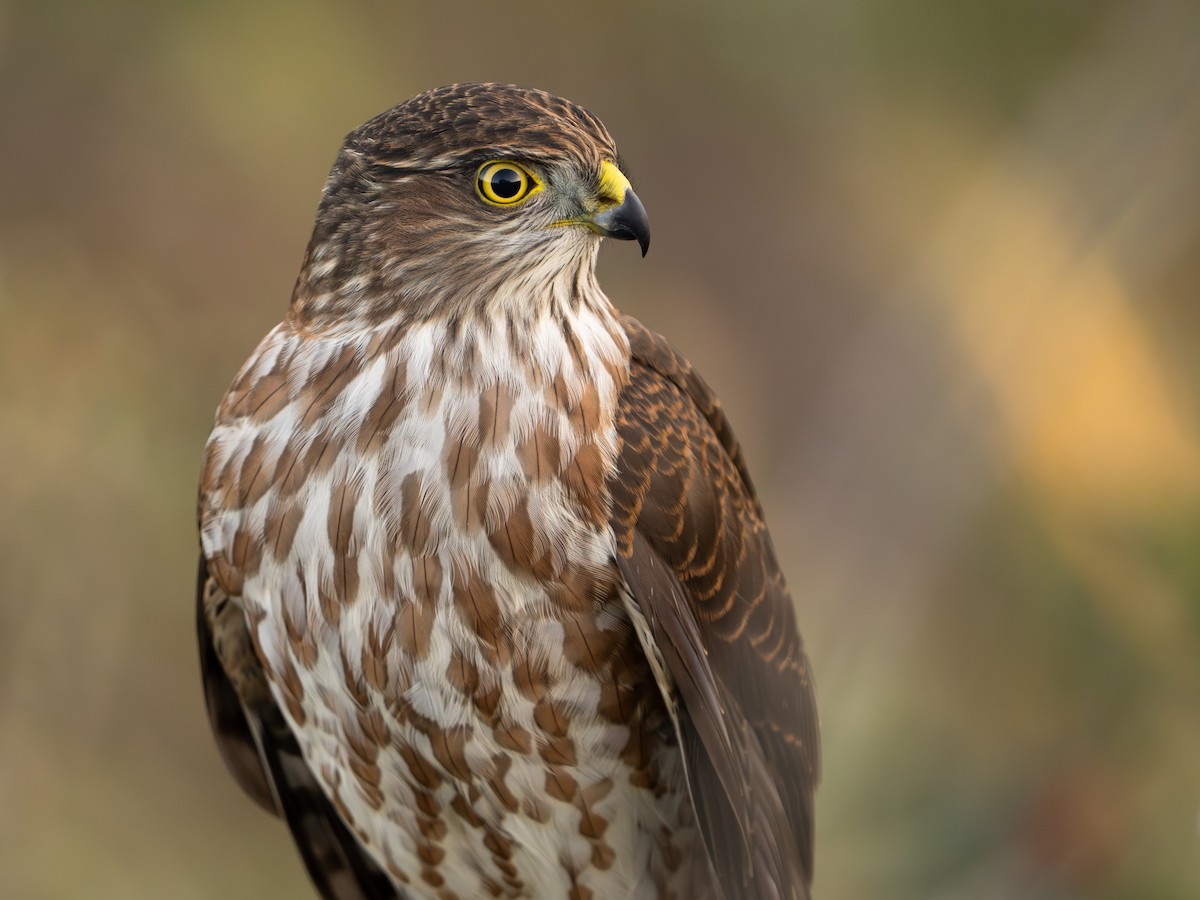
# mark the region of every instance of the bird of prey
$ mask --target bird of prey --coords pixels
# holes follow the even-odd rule
[[[812,869],[813,793],[819,766],[813,685],[789,595],[741,451],[717,399],[690,365],[663,338],[616,310],[597,282],[594,265],[604,236],[649,244],[649,222],[604,125],[584,108],[543,92],[507,85],[469,83],[422,93],[350,133],[330,173],[288,312],[246,361],[221,403],[205,454],[199,500],[201,546],[196,619],[208,713],[225,761],[244,791],[287,822],[318,892],[327,900],[379,898],[808,898]]]

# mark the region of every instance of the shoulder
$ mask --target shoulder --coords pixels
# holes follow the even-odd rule
[[[630,382],[623,399],[622,416],[627,428],[637,420],[647,418],[646,402],[651,398],[672,408],[664,411],[699,418],[736,470],[746,493],[758,508],[757,495],[740,446],[718,397],[696,369],[667,339],[631,316],[621,315],[619,321],[630,343],[631,367]]]

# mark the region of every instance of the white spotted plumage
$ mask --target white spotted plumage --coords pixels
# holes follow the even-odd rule
[[[227,400],[208,445],[212,486],[201,500],[202,544],[208,560],[232,563],[246,539],[268,548],[230,587],[244,610],[275,697],[297,736],[305,759],[343,816],[377,862],[413,896],[440,896],[585,897],[680,897],[700,889],[686,866],[671,874],[672,854],[700,851],[675,747],[656,753],[653,785],[635,784],[628,761],[631,729],[601,716],[603,678],[563,655],[573,620],[559,609],[545,585],[569,570],[602,585],[585,613],[633,659],[637,643],[612,580],[613,538],[606,523],[588,520],[564,477],[532,478],[521,447],[551,448],[559,460],[575,460],[584,444],[595,444],[606,478],[616,456],[615,406],[629,358],[624,335],[598,287],[581,296],[573,283],[552,280],[551,301],[531,309],[498,301],[497,314],[452,327],[441,319],[398,328],[390,323],[326,336],[306,334],[285,323],[268,335],[237,381],[243,389],[281,370],[288,401],[265,420]],[[305,390],[349,348],[355,372],[332,400]],[[400,411],[365,452],[360,432],[396,384]],[[491,591],[499,628],[490,640],[479,629],[489,612],[462,610],[476,577]],[[335,459],[309,463],[310,473],[289,497],[281,487],[293,468],[316,454],[313,441],[335,448]],[[507,421],[480,435],[481,418],[503,395]],[[667,731],[660,700],[649,690],[642,716],[663,719],[648,727]],[[496,536],[518,517],[534,546]],[[569,714],[564,736],[546,728],[546,707]],[[473,457],[472,471],[462,478],[449,460],[456,449]],[[511,558],[532,559],[550,579],[533,577]],[[548,797],[547,779],[566,778],[559,790],[570,799]],[[594,390],[597,403],[578,420],[584,390]],[[508,333],[513,314],[520,316],[524,344]],[[273,553],[286,529],[294,529],[285,553]],[[474,693],[447,676],[456,664]],[[479,701],[497,694],[492,713]],[[430,593],[433,610],[415,601]],[[338,539],[348,515],[349,539]],[[431,591],[430,566],[440,573]]]

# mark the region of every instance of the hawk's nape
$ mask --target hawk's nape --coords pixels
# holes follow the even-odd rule
[[[348,136],[330,174],[288,313],[247,360],[222,401],[205,453],[199,504],[202,555],[196,603],[202,674],[211,724],[230,772],[255,802],[286,820],[316,888],[325,900],[486,897],[655,900],[808,900],[813,866],[813,795],[819,768],[814,691],[792,605],[739,447],[713,393],[664,339],[618,313],[595,279],[595,262],[604,236],[649,244],[650,222],[601,121],[570,101],[513,85],[469,84],[429,91],[371,120]]]
[[[807,898],[812,871],[813,799],[819,768],[816,706],[809,666],[796,630],[794,610],[741,451],[716,397],[688,363],[659,336],[628,316],[621,318],[631,343],[631,378],[620,398],[618,423],[622,447],[613,484],[613,519],[620,565],[633,600],[648,621],[653,642],[681,699],[678,718],[691,792],[707,846],[726,898]]]

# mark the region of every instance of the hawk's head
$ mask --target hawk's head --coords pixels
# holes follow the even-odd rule
[[[554,283],[591,277],[600,236],[637,240],[645,254],[649,241],[649,227],[644,208],[618,164],[614,141],[598,118],[573,103],[540,91],[509,85],[465,83],[426,92],[370,120],[347,137],[328,179],[294,301],[293,313],[304,319],[378,321],[398,312],[417,317],[467,311],[504,298],[552,296]]]

